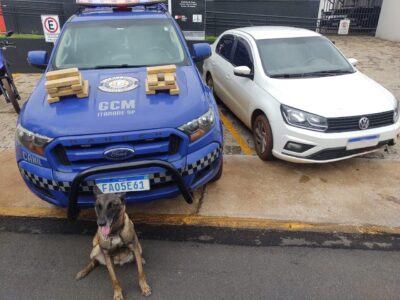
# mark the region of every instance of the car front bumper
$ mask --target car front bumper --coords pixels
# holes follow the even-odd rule
[[[111,172],[99,172],[84,179],[79,189],[76,203],[78,208],[88,208],[93,206],[94,202],[93,187],[94,189],[96,179],[106,178],[125,177],[139,175],[149,175],[151,189],[148,191],[126,193],[126,203],[141,202],[146,202],[158,199],[176,197],[182,193],[182,188],[178,186],[171,173],[159,164],[153,164],[153,166],[145,166],[138,168],[114,170]],[[68,173],[58,172],[45,166],[40,166],[24,159],[28,154],[21,155],[21,152],[27,153],[27,149],[17,145],[17,162],[22,176],[29,189],[40,198],[52,204],[63,207],[68,207],[70,201],[71,188],[74,180],[80,172],[72,173]],[[209,182],[217,173],[222,162],[222,144],[214,142],[187,155],[185,168],[180,161],[167,163],[173,168],[180,174],[184,184],[189,192]],[[142,163],[149,162],[143,159]],[[29,157],[34,153],[28,153]]]
[[[391,145],[395,144],[400,133],[400,121],[397,121],[395,124],[383,127],[357,131],[333,133],[327,133],[308,130],[291,126],[284,123],[274,133],[274,143],[273,152],[274,156],[284,160],[296,163],[324,163],[342,160],[372,152],[378,150],[385,145]],[[348,150],[347,147],[350,140],[360,138],[371,137],[378,136],[376,145]],[[288,142],[293,142],[312,146],[312,148],[300,153],[284,149]]]

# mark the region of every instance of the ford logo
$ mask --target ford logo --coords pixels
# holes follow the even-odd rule
[[[133,157],[135,155],[135,151],[133,148],[127,147],[120,147],[118,148],[113,148],[105,150],[104,155],[105,158],[109,160],[114,161],[126,160]]]

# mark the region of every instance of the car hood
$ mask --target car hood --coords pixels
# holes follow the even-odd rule
[[[277,100],[281,103],[295,108],[329,118],[336,117],[341,117],[362,115],[383,112],[393,110],[395,106],[394,96],[388,91],[373,80],[358,71],[352,74],[314,78],[288,79],[268,79],[265,85],[267,91]]]
[[[27,102],[20,119],[21,125],[31,131],[54,138],[64,136],[122,132],[163,128],[176,128],[207,112],[209,104],[205,96],[204,89],[193,66],[177,67],[177,80],[180,90],[180,95],[172,96],[164,92],[153,95],[146,95],[145,89],[146,73],[146,68],[97,70],[81,71],[84,79],[89,81],[90,90],[89,97],[80,99],[74,96],[62,98],[59,102],[52,104],[47,103],[47,93],[44,86],[46,80],[43,75],[39,81],[34,91]],[[99,89],[100,82],[106,78],[128,76],[138,79],[138,87],[132,91],[116,93],[105,92]]]

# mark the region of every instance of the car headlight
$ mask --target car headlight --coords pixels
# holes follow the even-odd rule
[[[52,142],[52,138],[47,137],[42,135],[36,134],[24,128],[20,125],[17,126],[16,135],[16,140],[22,145],[27,148],[31,151],[41,156],[44,156],[44,150],[48,143]]]
[[[285,105],[281,105],[281,109],[283,117],[286,123],[290,125],[306,129],[318,131],[326,131],[328,127],[327,119],[323,117],[313,114],[296,109]]]
[[[396,123],[398,121],[400,114],[400,106],[399,101],[396,97],[395,100],[396,104],[395,102],[394,117],[394,122]]]
[[[198,118],[191,121],[179,127],[178,129],[184,132],[190,137],[190,141],[192,142],[197,140],[203,136],[208,132],[210,131],[213,126],[215,122],[215,115],[214,111],[212,107],[210,107],[210,108],[207,113],[206,113]]]

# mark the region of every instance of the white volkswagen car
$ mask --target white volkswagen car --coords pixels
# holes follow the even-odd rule
[[[385,145],[392,145],[396,142],[400,129],[399,112],[399,102],[390,92],[355,68],[357,61],[353,59],[348,59],[326,38],[315,32],[303,29],[265,26],[244,28],[227,31],[220,36],[212,46],[212,56],[204,62],[204,79],[217,96],[252,130],[257,153],[261,159],[268,160],[274,156],[289,161],[303,163],[318,163],[335,161],[360,155],[374,151]]]

